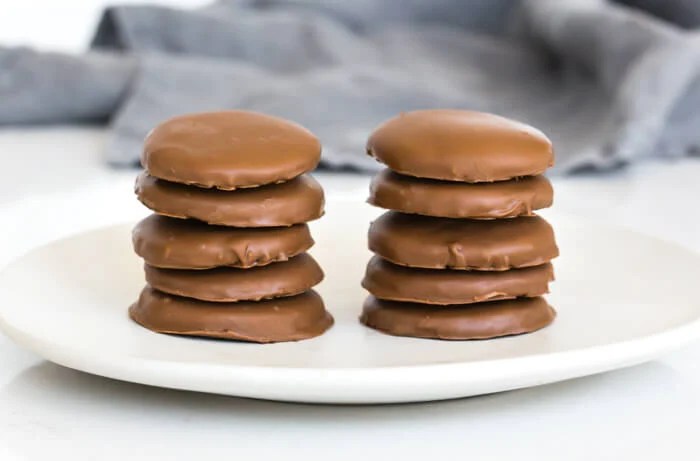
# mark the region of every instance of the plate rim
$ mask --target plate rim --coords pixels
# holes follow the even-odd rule
[[[520,357],[468,362],[363,368],[341,367],[335,368],[267,367],[199,362],[182,362],[108,354],[101,354],[65,346],[53,348],[53,343],[16,329],[0,316],[0,329],[16,343],[49,361],[81,372],[138,384],[187,391],[289,402],[336,404],[370,404],[401,403],[444,400],[479,395],[487,392],[440,392],[440,396],[418,397],[402,394],[389,397],[383,394],[394,389],[397,383],[414,389],[426,384],[435,384],[434,372],[446,373],[439,385],[453,386],[466,381],[482,385],[494,379],[492,373],[486,373],[486,377],[476,378],[471,372],[501,370],[499,381],[510,380],[524,368],[555,372],[553,377],[528,376],[524,383],[503,384],[487,393],[499,392],[558,382],[585,376],[589,376],[644,363],[672,350],[680,348],[700,338],[700,318],[658,333],[640,338],[584,348]],[[223,392],[204,389],[197,385],[163,381],[194,372],[198,382],[202,371],[216,374],[219,378],[225,374],[227,383],[247,381],[249,389]],[[272,392],[251,390],[256,382],[273,380],[283,375],[286,379],[304,380],[307,388],[299,392],[289,392],[290,386],[284,386],[284,395]],[[369,385],[373,392],[366,395],[313,395],[313,391],[339,385],[349,392],[366,391]],[[132,378],[133,373],[151,369],[153,364],[158,364],[160,379]],[[311,385],[307,384],[310,378],[316,381]],[[402,382],[411,377],[410,383]],[[210,375],[204,381],[212,380]]]

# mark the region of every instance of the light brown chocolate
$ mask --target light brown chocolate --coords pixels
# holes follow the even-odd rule
[[[438,217],[491,219],[534,215],[533,211],[551,206],[553,199],[553,189],[548,179],[542,175],[517,178],[511,180],[486,183],[467,183],[419,178],[401,175],[386,169],[374,177],[371,184],[368,203],[382,208],[415,214]]]
[[[145,265],[146,280],[153,288],[166,293],[213,302],[230,302],[247,300],[256,301],[263,299],[295,295],[306,291],[322,281],[324,274],[315,260],[309,255],[305,253],[286,261],[247,269],[222,267],[206,270],[163,269]]]
[[[245,268],[266,265],[273,262],[285,261],[308,250],[314,243],[306,223],[285,227],[246,229],[211,225],[195,220],[176,219],[153,214],[137,224],[132,233],[133,250],[149,265],[163,268],[186,269],[205,269],[222,266]]]
[[[503,271],[472,271],[441,269],[424,269],[410,268],[393,264],[375,255],[368,264],[362,286],[379,299],[441,305],[465,304],[524,297],[535,297],[548,293],[548,283],[554,279],[552,264],[548,263],[539,266]]]
[[[559,253],[552,228],[544,219],[538,216],[495,220],[478,220],[428,217],[388,211],[373,222],[369,230],[369,249],[383,258],[400,265],[420,268],[497,271],[541,265],[557,257]]]
[[[317,138],[309,131],[296,123],[268,115],[244,111],[224,111],[189,114],[172,118],[155,127],[146,138],[142,156],[142,165],[152,176],[173,182],[230,190],[286,181],[315,168],[320,160],[321,146]]]
[[[142,203],[158,214],[178,218],[193,218],[212,224],[239,227],[269,227],[288,226],[316,219],[323,215],[324,199],[323,190],[316,180],[308,175],[303,175],[284,183],[232,191],[226,191],[215,189],[206,189],[169,182],[157,179],[144,172],[136,179],[135,192]]]
[[[425,110],[403,113],[385,122],[372,133],[367,144],[367,153],[396,172],[417,177],[466,182],[488,182],[506,180],[516,177],[542,174],[554,161],[551,142],[542,132],[526,124],[491,114],[457,110],[442,109],[438,110]]]
[[[148,329],[156,332],[192,336],[196,336],[263,343],[303,340],[320,335],[333,325],[333,317],[326,311],[321,297],[313,290],[296,296],[280,298],[257,302],[215,303],[168,295],[146,285],[137,302],[130,307],[129,314],[134,321]]]
[[[432,306],[421,304],[380,300],[370,295],[364,304],[360,321],[367,326],[391,335],[449,340],[460,340],[483,339],[534,332],[551,324],[556,316],[555,310],[541,297],[516,299],[477,304],[459,305],[436,309]]]

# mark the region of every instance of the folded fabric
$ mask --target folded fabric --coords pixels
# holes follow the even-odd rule
[[[151,6],[125,6],[106,9],[88,54],[80,56],[40,53],[25,49],[0,49],[0,123],[50,123],[108,119],[113,133],[107,146],[107,159],[114,165],[136,165],[144,135],[160,120],[179,113],[227,108],[255,110],[290,118],[313,130],[324,144],[323,163],[326,167],[375,170],[380,166],[364,153],[366,135],[381,121],[405,110],[450,107],[493,112],[528,122],[544,130],[555,143],[557,158],[555,173],[615,167],[644,156],[680,156],[699,152],[700,136],[700,44],[693,29],[700,25],[700,6],[683,0],[624,0],[625,5],[593,0],[434,0],[364,0],[345,3],[338,0],[228,0],[190,11]]]

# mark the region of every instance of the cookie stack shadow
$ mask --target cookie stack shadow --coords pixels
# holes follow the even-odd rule
[[[375,254],[369,262],[362,284],[369,292],[360,319],[365,325],[392,335],[455,340],[482,339],[533,332],[550,324],[557,314],[543,297],[554,277],[550,261],[559,255],[552,227],[533,211],[551,206],[553,197],[552,184],[541,174],[554,163],[551,143],[541,132],[527,125],[490,114],[451,110],[429,110],[405,113],[381,125],[368,140],[368,153],[388,167],[374,178],[371,185],[369,203],[389,210],[371,224],[369,232],[369,249]]]
[[[131,319],[155,332],[265,343],[306,339],[322,334],[334,323],[320,296],[311,288],[322,281],[324,275],[318,264],[306,251],[314,244],[307,222],[322,217],[324,205],[323,188],[307,173],[315,168],[320,158],[320,144],[312,134],[302,127],[278,118],[244,111],[229,111],[186,115],[171,119],[156,127],[146,139],[142,159],[145,170],[137,179],[135,189],[138,199],[155,213],[139,223],[133,231],[134,251],[145,260],[146,286],[129,311]]]

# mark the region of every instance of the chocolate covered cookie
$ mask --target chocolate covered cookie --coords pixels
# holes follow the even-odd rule
[[[484,339],[532,332],[548,326],[557,315],[542,297],[525,298],[476,304],[455,305],[438,309],[422,304],[381,300],[369,295],[364,304],[360,320],[365,325],[391,335],[452,340]]]
[[[299,294],[322,282],[324,272],[310,255],[304,253],[287,261],[247,269],[224,267],[202,270],[164,269],[146,265],[145,270],[146,280],[153,288],[166,293],[213,302],[230,302],[248,300],[253,301]]]
[[[370,226],[368,242],[370,250],[393,263],[410,267],[440,269],[475,269],[483,271],[498,271],[540,265],[557,257],[559,253],[551,226],[542,218],[538,216],[496,220],[477,220],[429,217],[389,211],[378,218]]]
[[[137,223],[132,233],[133,249],[149,265],[162,268],[185,269],[207,269],[220,266],[244,268],[266,265],[273,262],[284,261],[308,250],[314,243],[307,224],[298,224],[286,227],[256,228],[239,228],[209,225],[197,220],[174,219],[154,214]]]
[[[417,177],[466,182],[485,182],[500,181],[522,176],[539,175],[552,165],[554,160],[551,142],[542,132],[526,124],[491,114],[458,110],[424,110],[402,113],[384,123],[372,133],[367,143],[367,153],[396,172]]]
[[[317,219],[323,214],[324,198],[323,190],[316,180],[308,175],[303,175],[284,183],[230,191],[193,187],[158,179],[144,172],[137,179],[134,191],[141,202],[156,213],[177,218],[194,218],[212,224],[239,227],[267,227],[288,226]]]
[[[172,118],[155,127],[146,138],[142,156],[142,164],[151,176],[172,182],[230,190],[286,181],[314,169],[320,160],[321,146],[317,138],[302,126],[284,119],[259,113],[244,111],[223,111],[189,114]]]
[[[475,183],[466,183],[419,178],[397,174],[386,168],[373,178],[370,188],[369,203],[379,207],[414,214],[439,217],[491,219],[533,215],[533,211],[551,206],[553,199],[553,189],[548,179],[542,175],[514,179],[506,181]]]
[[[130,307],[129,312],[131,318],[144,327],[156,332],[192,336],[198,336],[263,343],[294,341],[315,337],[325,332],[333,323],[333,319],[325,309],[322,299],[314,290],[299,295],[256,302],[214,303],[175,296],[159,292],[147,286],[142,292],[137,302]]]
[[[413,302],[436,305],[464,304],[523,297],[535,297],[548,293],[548,283],[554,279],[553,269],[550,263],[526,268],[503,271],[474,271],[439,269],[422,269],[405,267],[393,264],[375,255],[368,264],[362,286],[378,299]]]

